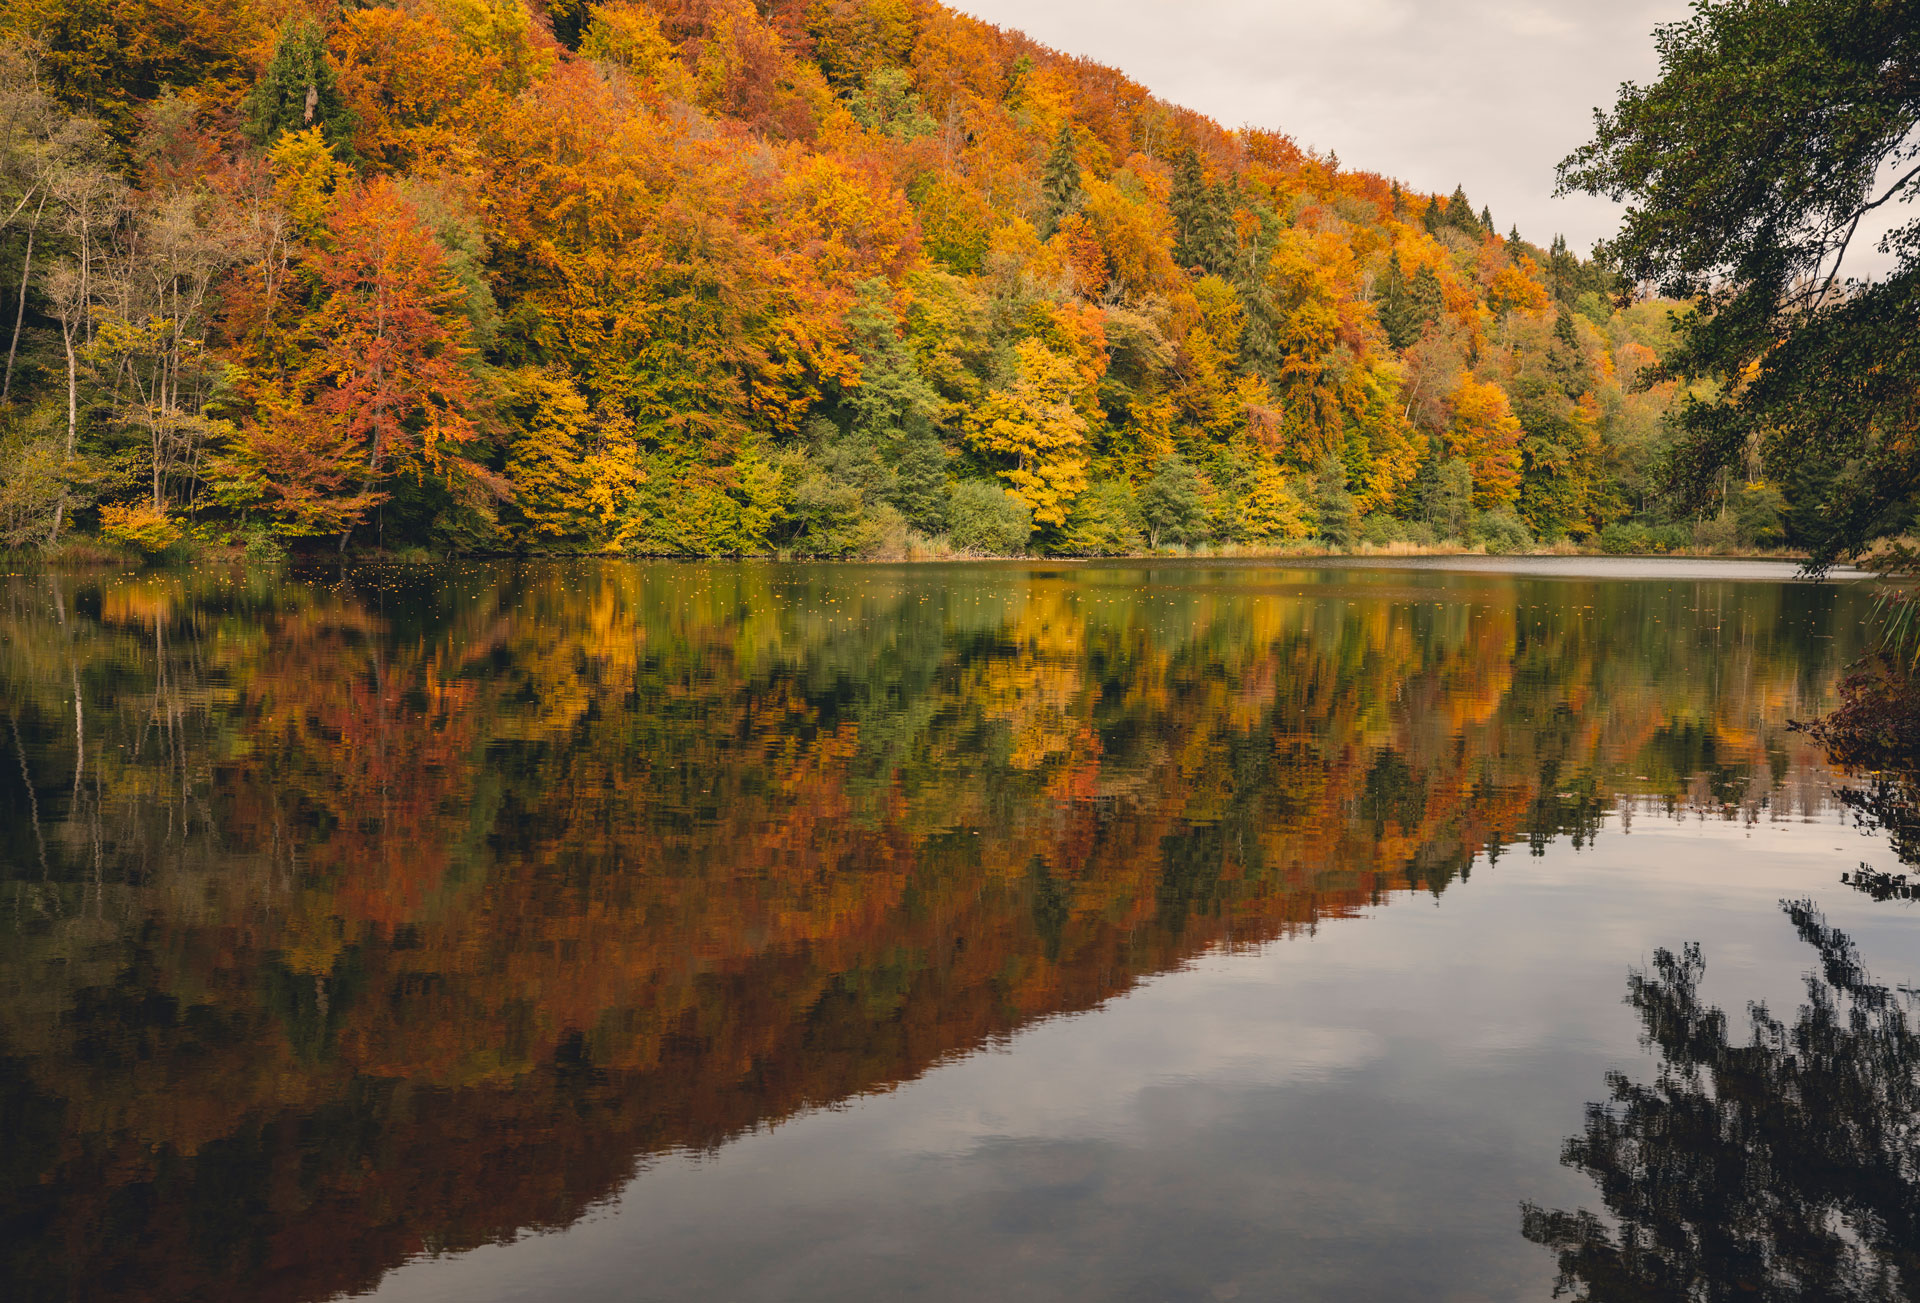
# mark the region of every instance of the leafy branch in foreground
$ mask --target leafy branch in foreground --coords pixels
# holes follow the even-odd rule
[[[1662,77],[1651,86],[1624,85],[1613,113],[1596,113],[1594,140],[1561,163],[1559,192],[1587,191],[1628,203],[1622,231],[1609,248],[1626,282],[1694,302],[1664,371],[1692,387],[1677,417],[1682,436],[1671,466],[1675,487],[1699,502],[1728,471],[1758,466],[1818,504],[1819,536],[1809,541],[1817,570],[1909,525],[1920,480],[1920,219],[1898,224],[1920,187],[1920,4],[1912,0],[1697,0],[1692,17],[1656,31]],[[1886,276],[1866,281],[1845,274],[1864,236],[1891,213],[1896,221],[1877,247],[1895,264]]]

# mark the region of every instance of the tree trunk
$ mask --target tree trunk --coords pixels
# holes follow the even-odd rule
[[[11,382],[24,315],[24,306],[30,283],[31,261],[38,222],[44,209],[44,195],[28,231],[16,313],[6,365],[4,382],[0,384],[0,403],[10,399]]]
[[[77,429],[77,369],[71,324],[63,314],[62,329],[67,368],[68,408],[66,460],[70,462],[75,452]],[[55,513],[48,543],[50,547],[57,542],[63,522],[68,495],[64,486]]]

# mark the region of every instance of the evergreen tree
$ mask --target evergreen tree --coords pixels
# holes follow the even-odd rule
[[[1196,152],[1189,147],[1177,163],[1169,207],[1175,222],[1175,257],[1183,267],[1198,267],[1212,274],[1232,274],[1239,250],[1233,226],[1231,193],[1225,185],[1208,182]]]
[[[1457,185],[1447,204],[1446,217],[1448,224],[1469,235],[1478,235],[1479,227],[1463,186]]]
[[[1489,206],[1483,206],[1480,217],[1481,229],[1488,234],[1493,233],[1495,229]]]
[[[1042,178],[1044,205],[1040,230],[1041,238],[1051,238],[1062,219],[1079,209],[1084,200],[1075,140],[1070,124],[1063,123],[1057,136],[1052,152],[1045,165]]]
[[[1392,253],[1381,281],[1376,303],[1376,314],[1391,346],[1397,350],[1405,348],[1418,339],[1422,325],[1397,253]]]
[[[268,145],[283,132],[318,125],[335,154],[344,154],[350,147],[352,120],[339,91],[331,64],[327,60],[322,30],[311,18],[297,16],[282,23],[270,62],[243,103],[246,134],[258,144]]]
[[[939,398],[920,373],[907,346],[899,335],[888,282],[874,277],[858,285],[859,298],[846,318],[861,362],[861,383],[849,391],[845,401],[853,416],[853,429],[887,448],[917,421],[924,423],[940,408]]]
[[[1437,236],[1444,225],[1444,215],[1439,197],[1434,195],[1428,202],[1422,217],[1423,228],[1430,234]]]
[[[1437,276],[1430,266],[1422,266],[1410,281],[1409,294],[1415,322],[1414,337],[1418,337],[1428,325],[1438,320],[1444,305],[1443,291]]]
[[[1572,315],[1563,304],[1558,309],[1554,331],[1554,342],[1550,351],[1549,363],[1568,398],[1579,398],[1591,386],[1592,378]]]

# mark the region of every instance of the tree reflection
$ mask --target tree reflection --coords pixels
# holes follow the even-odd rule
[[[1562,1161],[1591,1175],[1612,1218],[1524,1206],[1523,1233],[1559,1256],[1558,1289],[1592,1300],[1877,1300],[1920,1297],[1920,1036],[1909,1017],[1911,994],[1871,982],[1850,940],[1804,901],[1783,904],[1799,935],[1819,954],[1821,972],[1806,977],[1808,1000],[1790,1027],[1759,1004],[1749,1007],[1749,1043],[1732,1042],[1727,1014],[1699,999],[1705,962],[1698,945],[1658,953],[1651,971],[1632,974],[1627,999],[1642,1016],[1646,1044],[1660,1054],[1660,1070],[1651,1085],[1610,1073],[1611,1100],[1589,1106],[1585,1131],[1567,1142]]]
[[[1139,572],[585,565],[374,570],[305,583],[207,573],[0,580],[0,1204],[0,1278],[24,1296],[321,1298],[361,1289],[414,1252],[465,1248],[578,1217],[647,1159],[883,1089],[1055,1014],[1087,1009],[1201,953],[1307,930],[1407,891],[1444,892],[1511,846],[1590,839],[1620,797],[1753,819],[1822,798],[1826,772],[1783,727],[1789,711],[1823,704],[1851,623],[1817,587],[1544,584],[1462,576],[1383,596],[1315,575],[1155,585]]]

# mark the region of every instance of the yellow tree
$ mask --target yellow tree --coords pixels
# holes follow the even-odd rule
[[[1017,345],[1015,376],[1008,386],[994,390],[968,420],[968,441],[981,452],[1014,461],[998,470],[1013,492],[1029,506],[1036,524],[1064,525],[1071,502],[1087,484],[1086,421],[1072,403],[1078,380],[1073,368],[1038,340],[1028,339]]]

